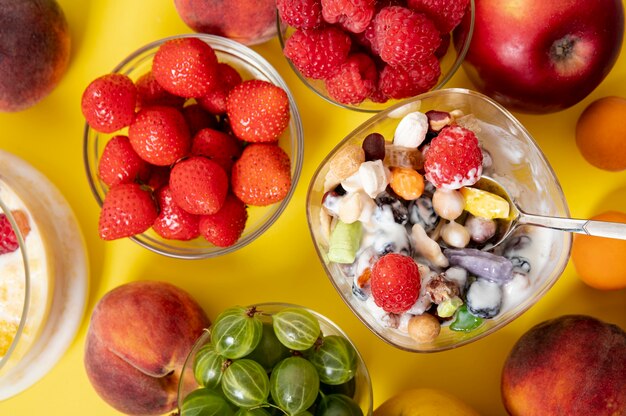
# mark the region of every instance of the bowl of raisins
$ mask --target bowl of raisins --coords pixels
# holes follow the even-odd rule
[[[510,205],[498,195],[480,187],[482,176],[494,178],[512,194],[514,201],[526,211],[550,216],[569,217],[568,206],[558,180],[547,159],[523,125],[508,111],[488,97],[466,89],[443,89],[426,93],[398,104],[370,118],[339,142],[321,163],[310,181],[306,205],[309,230],[324,271],[341,297],[362,322],[383,340],[400,349],[416,352],[440,351],[458,347],[491,334],[521,315],[545,294],[563,272],[570,256],[571,234],[539,227],[521,226],[500,244],[495,245],[507,222]]]
[[[332,414],[371,415],[373,404],[371,382],[367,368],[356,347],[342,330],[327,318],[312,310],[300,306],[280,303],[263,303],[249,306],[233,306],[223,311],[195,344],[183,367],[178,394],[179,411],[181,416],[201,414],[240,415],[323,415]]]

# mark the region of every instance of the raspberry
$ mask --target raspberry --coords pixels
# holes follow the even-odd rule
[[[169,183],[172,196],[176,204],[189,213],[200,215],[210,215],[219,211],[226,197],[228,190],[228,176],[222,167],[212,160],[199,156],[193,156],[174,165],[170,173],[170,179]]]
[[[451,189],[458,189],[464,186],[470,186],[477,182],[482,173],[482,152],[477,138],[472,131],[457,125],[453,125],[444,128],[431,142],[425,154],[424,166],[426,179],[438,188]]]
[[[89,84],[82,95],[81,104],[81,110],[89,126],[95,130],[104,133],[111,133],[129,125],[133,121],[137,99],[137,89],[135,85],[129,77],[122,74],[115,73],[111,74],[107,74],[96,79]]]
[[[298,29],[303,29],[303,30],[320,28],[323,24],[322,9],[321,0],[277,0],[276,4],[281,20],[288,25]]]
[[[170,40],[161,45],[154,57],[152,67],[153,76],[164,89],[173,94],[187,98],[204,96],[214,87],[218,84],[218,66],[217,57],[212,47],[198,38],[179,38]]]
[[[180,108],[184,105],[185,99],[181,97],[172,94],[167,91],[157,82],[152,73],[150,70],[136,81],[137,93],[137,103],[140,108],[157,105],[170,106]]]
[[[224,63],[218,63],[218,76],[219,84],[204,96],[197,99],[198,103],[205,109],[211,113],[216,115],[226,113],[227,109],[227,97],[231,89],[242,82],[242,78],[235,68],[228,64]]]
[[[98,163],[98,175],[103,182],[110,187],[122,183],[127,183],[132,182],[141,176],[147,176],[148,170],[148,164],[143,160],[139,156],[133,149],[127,136],[118,135],[111,138],[104,147],[103,151]]]
[[[360,33],[364,31],[372,19],[375,13],[375,0],[321,0],[322,6],[322,14],[325,21],[332,24],[336,23],[348,31],[355,33]]]
[[[199,131],[194,137],[192,141],[192,154],[200,156],[204,156],[214,161],[224,168],[227,173],[231,171],[234,161],[241,155],[242,149],[242,143],[236,137],[208,128]]]
[[[157,166],[164,166],[172,164],[187,154],[191,143],[189,129],[183,116],[179,111],[172,107],[154,106],[140,110],[128,131],[128,137],[133,148],[142,159]]]
[[[246,204],[257,206],[263,206],[272,204],[281,200],[288,194],[291,186],[290,158],[277,144],[254,143],[245,147],[241,156],[234,164],[231,176],[231,184],[233,193]]]
[[[152,226],[153,229],[157,234],[166,239],[186,241],[196,238],[200,235],[199,226],[200,216],[188,213],[177,205],[173,200],[171,193],[170,187],[167,185],[158,190],[156,194],[160,212]]]
[[[324,79],[332,75],[347,58],[351,45],[351,38],[341,30],[335,27],[305,31],[299,30],[294,33],[287,41],[284,48],[284,54],[289,59],[303,76],[315,79]]]
[[[287,127],[290,119],[289,99],[287,93],[281,88],[266,81],[260,80],[248,80],[238,85],[231,90],[227,99],[227,113],[233,132],[239,139],[250,142],[269,142],[276,141]]]
[[[443,34],[451,32],[461,21],[469,5],[469,0],[407,0],[407,6],[411,9],[424,14],[430,18],[435,24],[439,31]]]
[[[0,215],[0,255],[15,251],[19,248],[19,244],[17,236],[6,214],[2,213]],[[11,213],[21,234],[23,240],[25,240],[31,228],[29,222],[27,214],[20,210],[13,210]]]
[[[150,192],[142,189],[140,185],[133,183],[121,184],[111,187],[105,197],[99,219],[99,234],[101,239],[106,240],[112,240],[135,235],[143,232],[150,228],[157,216],[157,210]]]
[[[387,312],[399,314],[404,312],[411,308],[417,300],[421,286],[419,270],[417,264],[412,257],[400,254],[392,253],[380,257],[372,267],[370,280],[372,295],[374,300],[377,305]]]
[[[237,242],[244,230],[247,219],[247,209],[244,203],[234,196],[229,193],[222,207],[217,213],[210,215],[202,216],[199,223],[200,233],[206,240],[219,247],[227,247],[231,246]]]
[[[400,99],[414,96],[422,93],[428,91],[437,84],[441,72],[439,60],[433,55],[430,56],[421,61],[413,68],[406,70],[399,67],[385,66],[380,74],[379,87],[383,94],[391,98]]]
[[[441,42],[439,32],[433,22],[424,15],[400,6],[390,6],[382,9],[374,19],[374,25],[376,49],[380,52],[381,59],[392,66],[400,66],[406,69],[416,66],[419,62],[435,52]]]
[[[347,104],[359,104],[369,96],[375,90],[378,76],[377,69],[374,62],[367,54],[357,53],[350,56],[344,64],[342,64],[337,73],[325,81],[326,88],[330,96],[340,103]]]

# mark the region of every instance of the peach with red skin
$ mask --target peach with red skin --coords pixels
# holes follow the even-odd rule
[[[64,14],[58,3],[53,0],[0,0],[0,112],[15,112],[24,110],[34,105],[49,94],[57,85],[66,71],[69,62],[71,41],[68,25]]]
[[[93,312],[86,340],[84,362],[88,377],[95,390],[106,402],[119,411],[128,414],[162,414],[170,411],[176,406],[178,382],[184,362],[195,341],[210,322],[203,310],[188,293],[168,283],[148,281],[138,281],[119,286],[108,293],[99,301]]]
[[[606,323],[590,316],[578,315],[566,315],[539,324],[528,331],[517,341],[506,360],[502,373],[501,386],[503,402],[510,415],[578,415],[613,416],[626,415],[626,333],[616,325]]]

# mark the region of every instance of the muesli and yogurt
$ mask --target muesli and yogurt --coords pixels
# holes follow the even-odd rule
[[[498,235],[500,222],[508,219],[510,208],[508,202],[500,196],[477,187],[482,175],[496,176],[493,156],[481,146],[477,136],[486,125],[472,115],[456,110],[451,112],[432,110],[427,112],[411,111],[400,119],[391,138],[375,132],[366,136],[361,144],[347,144],[330,160],[325,182],[320,220],[328,261],[338,265],[345,279],[351,280],[352,294],[382,326],[408,334],[417,344],[434,342],[444,324],[453,331],[470,332],[481,326],[484,320],[494,318],[522,302],[533,290],[533,268],[540,270],[547,259],[541,243],[543,230],[522,228],[497,247],[491,248]]]

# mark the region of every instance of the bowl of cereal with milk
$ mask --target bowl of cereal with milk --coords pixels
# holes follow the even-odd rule
[[[503,327],[536,303],[556,281],[566,266],[571,249],[571,235],[546,228],[521,226],[501,243],[495,245],[509,220],[510,208],[507,201],[489,189],[481,189],[481,178],[490,177],[502,184],[521,208],[545,215],[568,217],[569,211],[560,184],[548,161],[529,133],[507,110],[484,95],[465,89],[445,89],[426,93],[393,106],[366,121],[341,141],[320,164],[310,183],[307,198],[307,219],[314,245],[328,277],[345,302],[366,326],[383,340],[400,349],[416,352],[435,352],[457,347],[481,338]]]
[[[16,395],[43,377],[58,361],[72,342],[81,322],[86,302],[88,286],[88,263],[82,235],[71,208],[56,188],[45,176],[23,160],[0,149],[0,164],[3,168],[0,174],[0,401]]]

